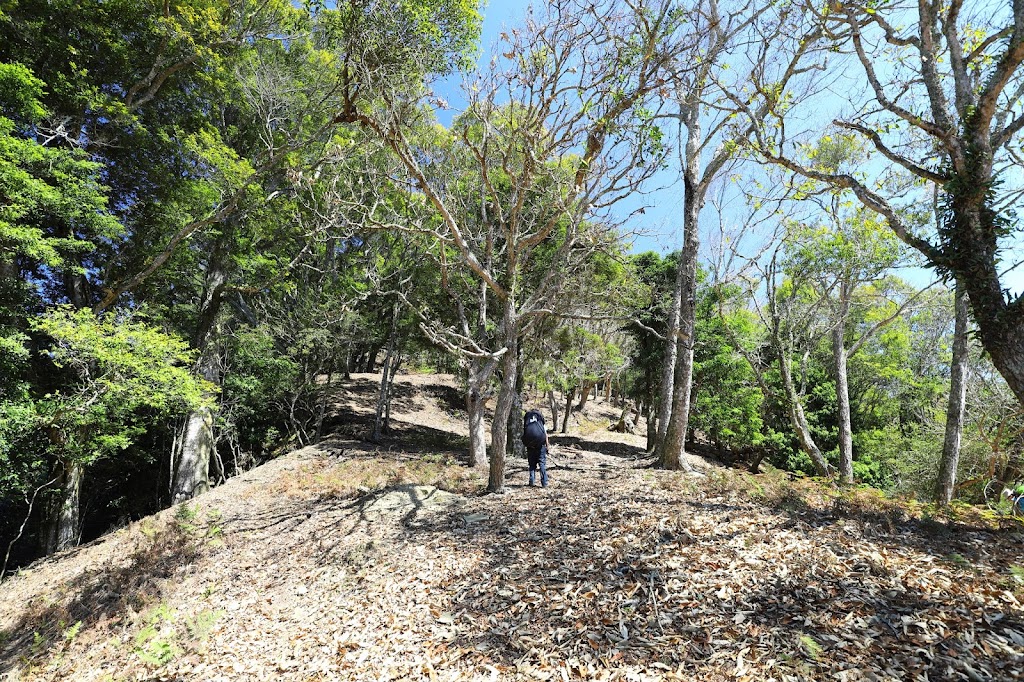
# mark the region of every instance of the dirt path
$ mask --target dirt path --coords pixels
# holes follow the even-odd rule
[[[42,563],[0,588],[0,678],[8,680],[564,680],[571,679],[798,680],[807,679],[890,680],[1019,679],[1024,671],[1024,610],[1008,567],[1020,561],[1020,537],[932,526],[881,512],[876,519],[838,503],[822,506],[809,494],[776,491],[712,468],[703,480],[647,469],[640,437],[605,432],[600,404],[577,428],[578,436],[556,437],[548,489],[526,487],[525,460],[511,459],[507,495],[455,495],[406,483],[404,477],[432,476],[458,490],[473,489],[464,467],[448,462],[459,454],[458,408],[453,382],[415,378],[403,384],[395,433],[380,447],[354,440],[345,433],[254,470],[209,493],[185,513],[171,510],[69,554]],[[373,377],[358,377],[338,401],[339,424],[356,433],[368,415],[363,394]]]

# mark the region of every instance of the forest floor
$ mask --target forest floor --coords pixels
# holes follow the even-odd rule
[[[552,435],[549,488],[528,487],[525,460],[509,459],[507,495],[482,495],[486,472],[462,465],[467,440],[459,391],[451,377],[399,376],[391,435],[379,446],[362,440],[371,419],[377,377],[358,374],[338,391],[330,438],[251,470],[185,506],[170,509],[71,551],[37,562],[0,586],[0,681],[55,680],[577,680],[1024,680],[1024,535],[1019,527],[998,529],[922,516],[919,508],[861,490],[838,492],[811,481],[791,481],[777,473],[752,476],[690,456],[703,477],[652,470],[643,450],[644,437],[607,431],[619,411],[603,401],[591,402],[566,436]]]

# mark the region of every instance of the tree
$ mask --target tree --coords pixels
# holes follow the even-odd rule
[[[133,319],[118,319],[112,314],[99,321],[89,310],[60,308],[41,318],[34,327],[53,341],[46,352],[56,368],[69,372],[74,378],[66,387],[41,397],[35,402],[36,425],[49,439],[47,450],[54,460],[54,476],[57,480],[57,494],[49,496],[48,528],[44,531],[43,544],[47,554],[77,545],[79,529],[79,492],[86,467],[98,459],[127,448],[135,437],[145,430],[145,412],[168,416],[188,410],[203,402],[204,383],[191,375],[188,369],[191,359],[184,343]]]
[[[493,66],[468,87],[469,105],[455,127],[454,149],[417,149],[407,132],[408,115],[427,99],[427,93],[413,88],[383,89],[376,107],[345,112],[347,119],[373,131],[403,165],[407,183],[423,195],[435,214],[429,227],[439,241],[439,261],[464,272],[476,282],[475,308],[486,313],[493,298],[494,316],[479,323],[494,326],[489,346],[480,345],[468,327],[469,316],[460,312],[461,325],[454,329],[428,328],[432,336],[451,350],[473,358],[477,369],[470,372],[470,392],[479,395],[495,372],[501,376],[492,425],[488,490],[503,492],[506,440],[502,426],[508,422],[516,396],[520,340],[551,308],[563,290],[564,275],[615,238],[612,228],[594,218],[652,174],[661,153],[660,137],[647,106],[653,92],[664,85],[677,14],[668,2],[634,6],[564,0],[549,4],[544,16],[502,35],[503,44]],[[452,159],[472,159],[472,179],[462,176],[464,167],[448,162]]]
[[[694,349],[694,409],[692,417],[693,431],[699,431],[709,438],[719,452],[733,456],[752,454],[751,467],[755,472],[764,454],[763,446],[771,436],[764,419],[766,397],[760,389],[752,368],[734,344],[742,344],[746,349],[760,342],[760,330],[756,318],[746,306],[741,288],[735,285],[714,287],[709,285],[703,273],[699,273],[697,316],[698,341]]]
[[[783,394],[791,423],[801,448],[810,459],[819,475],[831,478],[834,471],[815,439],[803,402],[807,382],[797,380],[807,376],[807,364],[816,341],[827,327],[827,322],[819,313],[824,301],[807,290],[804,283],[792,280],[779,282],[781,264],[773,257],[767,266],[765,280],[767,299],[765,309],[760,315],[769,332],[771,351],[777,361]],[[800,376],[794,374],[793,355],[800,355]],[[762,387],[767,383],[762,379]]]
[[[638,280],[649,293],[643,297],[636,297],[636,320],[627,325],[627,332],[634,338],[630,348],[628,374],[628,393],[642,405],[647,421],[647,452],[654,453],[657,438],[657,417],[659,410],[659,388],[662,384],[661,371],[665,366],[664,358],[666,331],[673,299],[673,284],[676,280],[676,268],[677,256],[671,255],[664,258],[654,252],[645,252],[634,256],[630,262]]]
[[[830,196],[826,215],[830,225],[823,227],[801,225],[791,237],[795,247],[791,253],[789,267],[802,272],[802,277],[811,282],[831,310],[830,331],[839,425],[839,476],[843,483],[853,483],[853,442],[848,371],[848,361],[874,333],[893,320],[906,308],[900,305],[893,314],[878,320],[849,343],[851,314],[861,288],[881,278],[886,271],[896,265],[899,256],[898,241],[889,231],[882,232],[870,214],[844,212],[836,196]]]
[[[88,159],[86,153],[74,148],[50,147],[38,138],[48,114],[42,103],[45,85],[22,64],[0,64],[0,408],[4,415],[0,429],[0,462],[5,472],[0,483],[0,497],[24,493],[29,516],[39,493],[56,485],[67,504],[50,507],[51,526],[55,529],[45,548],[50,552],[75,540],[81,467],[74,459],[66,459],[56,476],[45,473],[50,464],[43,455],[38,426],[39,388],[33,385],[31,319],[40,309],[41,299],[59,294],[64,283],[77,281],[83,272],[76,262],[93,248],[90,239],[113,238],[122,227],[107,209],[107,188],[100,183],[100,165]],[[66,300],[76,300],[70,291]]]
[[[792,124],[802,111],[793,91],[774,88],[775,76],[766,69],[759,80],[755,101],[770,105],[770,115],[764,117],[738,94],[733,99],[757,125],[753,139],[759,155],[813,180],[852,192],[866,207],[880,214],[898,237],[916,250],[943,276],[954,278],[966,291],[982,344],[1018,399],[1024,402],[1024,301],[1006,289],[1004,262],[1018,234],[1011,215],[1018,198],[1017,177],[1008,169],[1018,163],[1020,132],[1024,125],[1021,83],[1024,79],[1024,23],[1018,2],[970,7],[961,2],[944,3],[927,1],[919,3],[828,3],[812,15],[823,31],[820,43],[850,55],[833,61],[830,77],[841,78],[857,67],[860,82],[868,84],[866,96],[835,111],[832,125],[843,134],[861,137],[872,147],[879,160],[853,168],[823,166],[801,156],[799,144],[794,145]],[[919,209],[930,185],[941,188],[942,221],[933,232],[926,228]],[[820,102],[814,102],[816,129],[824,116]],[[861,88],[840,88],[856,97]]]
[[[736,141],[749,135],[751,131],[737,125],[736,106],[731,100],[733,91],[745,89],[761,68],[763,62],[754,59],[749,74],[731,67],[745,57],[750,44],[772,45],[786,32],[802,35],[808,50],[818,29],[811,27],[809,35],[787,22],[788,7],[742,2],[721,9],[718,0],[703,0],[696,3],[689,15],[691,22],[686,28],[691,41],[676,63],[696,66],[679,69],[673,80],[675,113],[665,115],[676,120],[680,127],[680,168],[684,191],[682,232],[683,243],[669,318],[659,404],[657,447],[658,466],[670,469],[686,468],[682,455],[688,428],[693,376],[696,314],[697,266],[700,238],[700,214],[712,185],[737,155],[740,148]],[[799,49],[787,59],[782,57],[778,87],[783,87],[799,73],[798,66],[805,52]]]
[[[558,350],[556,358],[559,365],[558,376],[565,391],[566,402],[561,431],[567,434],[569,421],[572,411],[572,401],[576,395],[580,401],[576,409],[582,410],[587,400],[587,394],[600,379],[621,369],[624,362],[620,349],[613,343],[580,325],[565,325],[557,329],[554,335]]]

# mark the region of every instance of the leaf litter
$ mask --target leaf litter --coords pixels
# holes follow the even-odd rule
[[[910,518],[886,523],[825,504],[778,505],[750,494],[745,478],[713,471],[705,480],[646,468],[639,438],[596,430],[553,451],[550,488],[527,488],[524,460],[510,459],[508,495],[461,496],[423,486],[391,485],[342,496],[321,484],[340,465],[360,460],[368,469],[410,454],[396,449],[384,454],[354,440],[295,453],[231,481],[197,501],[195,529],[174,532],[174,509],[31,568],[0,587],[0,679],[7,680],[630,680],[1012,680],[1024,676],[1024,596],[1009,570],[1022,562],[1022,535],[956,526],[936,529]],[[429,412],[429,401],[415,404],[419,426]],[[617,448],[597,447],[601,438],[614,438]]]

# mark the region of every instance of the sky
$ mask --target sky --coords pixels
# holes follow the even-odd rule
[[[677,164],[670,163],[669,168],[655,175],[644,194],[621,201],[614,212],[621,217],[634,215],[623,224],[623,231],[635,235],[631,249],[634,253],[651,250],[664,253],[679,249],[683,240],[681,236],[683,199]],[[503,30],[521,23],[530,4],[529,0],[491,0],[482,10],[483,18],[480,47],[480,63],[486,63]],[[448,102],[451,108],[447,111],[438,112],[438,118],[447,126],[465,105],[461,93],[461,75],[457,74],[435,85],[436,92]],[[725,222],[743,220],[743,209],[733,210],[725,209],[720,215],[710,200],[701,213],[702,242],[705,249],[716,240],[711,238],[708,227],[718,225],[720,220]],[[900,268],[899,274],[915,286],[925,286],[935,279],[935,273],[928,268]],[[1008,275],[1005,282],[1013,291],[1024,291],[1024,267]],[[642,206],[643,214],[636,213]]]

